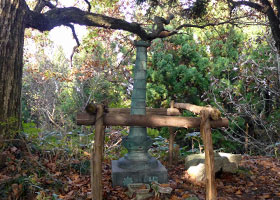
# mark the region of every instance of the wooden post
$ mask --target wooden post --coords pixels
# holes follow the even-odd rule
[[[201,118],[200,131],[202,135],[204,145],[205,153],[205,161],[206,181],[206,200],[217,200],[217,193],[215,180],[214,163],[214,154],[212,140],[211,130],[210,119],[210,115],[209,111],[205,110],[202,110],[200,114],[201,114]]]
[[[173,151],[175,136],[175,128],[173,127],[168,127],[170,136],[169,137],[169,161],[168,159],[169,163],[168,161],[169,166],[171,166],[173,162],[173,155],[174,149]]]
[[[169,161],[168,159],[169,163],[168,162],[169,166],[171,166],[173,162],[173,158],[174,150],[173,151],[175,136],[175,128],[173,127],[168,127],[169,133]],[[170,104],[170,110],[173,110],[174,108],[174,101],[172,100]],[[168,113],[168,115],[172,115],[172,113]]]
[[[102,167],[104,139],[104,118],[103,120],[104,114],[104,110],[103,105],[97,105],[97,109],[95,127],[95,132],[94,149],[92,149],[91,160],[91,182],[92,200],[102,200],[102,192],[103,194],[102,187]]]

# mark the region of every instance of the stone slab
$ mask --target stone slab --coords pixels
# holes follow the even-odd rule
[[[157,160],[158,164],[156,168],[152,168],[147,170],[135,170],[123,169],[119,167],[118,166],[118,161],[113,159],[112,164],[112,181],[113,187],[118,186],[126,187],[129,183],[149,183],[157,181],[159,183],[167,183],[168,181],[167,171],[165,167],[158,161]]]

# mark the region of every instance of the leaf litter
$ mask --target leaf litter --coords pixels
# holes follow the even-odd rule
[[[14,147],[12,147],[0,153],[5,156],[4,162],[0,166],[0,191],[1,189],[0,199],[54,199],[54,195],[58,199],[69,200],[86,199],[91,199],[89,165],[86,165],[86,172],[81,171],[81,166],[89,162],[89,157],[87,153],[78,158],[69,158],[61,154],[54,159],[50,156],[45,156],[40,152],[36,152],[31,155]],[[216,176],[216,180],[218,196],[218,200],[254,200],[265,200],[267,199],[276,200],[280,199],[280,160],[274,157],[256,156],[243,156],[239,170],[236,174],[222,173]],[[184,200],[193,197],[197,199],[205,199],[205,184],[193,182],[189,177],[184,167],[183,161],[177,163],[170,166],[164,161],[161,162],[167,167],[169,180],[168,184],[162,184],[162,187],[171,187],[173,191],[169,194],[165,194],[158,197],[152,197],[148,200],[159,199]],[[118,186],[113,188],[111,177],[111,160],[104,160],[102,177],[103,187],[103,199],[116,200],[128,200],[127,189]]]

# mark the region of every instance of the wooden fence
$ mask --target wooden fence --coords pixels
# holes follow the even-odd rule
[[[95,125],[95,131],[94,146],[91,152],[91,178],[92,200],[102,200],[102,164],[104,148],[104,126],[132,126],[155,127],[169,127],[170,136],[169,143],[169,164],[172,164],[173,156],[173,148],[175,135],[174,131],[174,127],[193,128],[200,128],[202,139],[204,144],[205,156],[206,182],[206,200],[217,200],[217,194],[214,169],[214,156],[211,132],[211,128],[226,127],[228,126],[228,120],[225,118],[221,118],[221,114],[219,110],[211,107],[206,107],[198,106],[186,103],[174,103],[173,101],[168,109],[160,108],[158,109],[146,108],[146,115],[130,115],[130,109],[122,108],[109,108],[105,109],[103,105],[92,105],[93,108],[91,113],[83,112],[77,114],[77,125]],[[185,109],[201,116],[199,117],[182,117],[179,109]]]

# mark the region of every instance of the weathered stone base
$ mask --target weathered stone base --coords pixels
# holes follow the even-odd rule
[[[158,164],[156,168],[152,168],[144,170],[127,169],[123,169],[118,166],[118,160],[113,160],[112,163],[112,181],[113,187],[117,186],[121,186],[125,187],[130,183],[149,183],[157,181],[159,183],[166,183],[168,182],[167,171],[165,167],[158,161],[157,160]]]

